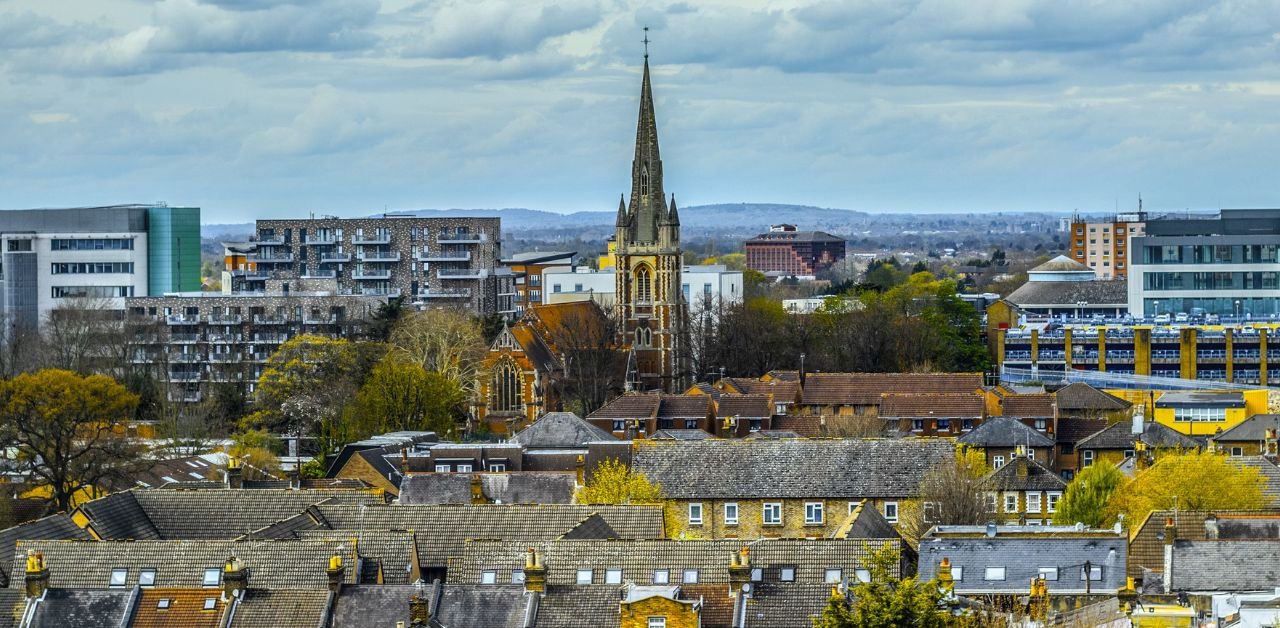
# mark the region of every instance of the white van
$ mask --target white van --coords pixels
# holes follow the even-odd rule
[[[1153,319],[1155,324],[1169,324],[1171,320],[1170,315],[1166,313],[1158,314]]]

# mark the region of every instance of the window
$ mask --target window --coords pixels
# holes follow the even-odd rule
[[[580,585],[588,585],[593,583],[593,569],[579,569],[576,573],[576,583]]]
[[[642,266],[635,271],[635,281],[636,285],[635,289],[636,301],[638,304],[647,305],[652,302],[652,293],[651,276],[648,267]]]
[[[861,583],[865,583],[870,582],[870,574],[869,570],[865,569],[855,569],[855,577],[857,581]]]
[[[670,579],[670,575],[668,570],[655,570],[653,573],[652,581],[654,585],[661,584],[668,584]]]
[[[612,430],[618,432],[625,431],[625,421],[621,420],[614,420]]]
[[[449,464],[435,464],[435,472],[441,472],[445,473],[450,472],[451,468]]]
[[[1051,513],[1055,513],[1057,508],[1058,503],[1061,497],[1061,492],[1048,492],[1047,507],[1047,512]]]
[[[553,293],[561,293],[561,284],[557,283],[556,283],[552,285],[553,291]]]
[[[203,610],[215,610],[217,605],[217,598],[205,598],[203,605]]]
[[[793,566],[785,566],[780,568],[780,580],[784,582],[795,582],[796,568]]]
[[[842,570],[838,568],[827,568],[824,573],[824,583],[829,584],[839,584],[842,580]]]
[[[168,610],[171,606],[171,599],[167,598],[162,598],[157,601],[157,609],[162,610]]]
[[[124,587],[127,581],[128,569],[126,568],[115,568],[111,570],[109,587]]]
[[[1005,580],[1005,567],[986,567],[984,571],[984,580],[989,581],[1001,581]]]
[[[951,572],[953,581],[961,581],[963,578],[963,567],[955,566],[951,567]]]
[[[605,584],[622,584],[622,569],[616,568],[611,568],[606,570]]]
[[[1029,513],[1041,513],[1041,507],[1042,495],[1037,492],[1031,492],[1026,494],[1026,511]]]
[[[921,419],[913,419],[912,422],[912,430],[918,432],[923,431],[924,427],[924,421]]]
[[[1189,407],[1187,408],[1174,408],[1174,420],[1180,422],[1224,422],[1226,419],[1226,407]]]
[[[683,583],[688,584],[696,584],[699,580],[699,572],[695,569],[687,569],[683,571]]]
[[[1087,573],[1089,581],[1102,581],[1102,566],[1090,566],[1090,567]],[[1082,566],[1080,574],[1080,580],[1083,581],[1086,579],[1086,571]]]
[[[1094,450],[1083,450],[1083,459],[1082,464],[1084,467],[1088,467],[1092,465],[1094,461]]]
[[[526,580],[524,570],[513,570],[511,574],[511,583],[516,584],[523,584]]]
[[[493,570],[486,570],[482,571],[481,578],[481,584],[491,585],[496,584],[497,572]]]
[[[991,492],[985,494],[986,511],[990,513],[994,513],[998,512],[998,498],[997,493]]]
[[[884,506],[884,516],[887,522],[892,523],[896,523],[898,520],[898,506],[897,502],[887,502]]]
[[[848,513],[851,514],[861,505],[862,501],[849,501],[848,504]]]
[[[998,469],[1004,465],[1004,455],[996,455],[993,459],[993,468]]]
[[[666,628],[667,625],[665,617],[647,617],[647,628]]]
[[[506,463],[489,463],[489,472],[506,472]]]
[[[1058,581],[1058,567],[1040,567],[1038,570],[1038,577],[1048,581]]]
[[[724,506],[724,521],[725,525],[737,525],[739,516],[738,505],[735,503],[726,503]]]
[[[811,502],[805,504],[805,521],[806,525],[817,525],[823,523],[823,503],[819,502]]]
[[[468,473],[473,471],[473,466],[470,464],[457,464],[457,471],[461,473]]]
[[[51,250],[132,250],[135,246],[132,238],[102,238],[98,239],[51,239]],[[27,244],[27,249],[17,249],[13,248],[14,241],[10,241],[10,251],[19,250],[30,250],[30,240],[24,240]]]
[[[752,582],[759,582],[763,580],[763,568],[751,568],[750,578]]]
[[[1006,492],[1004,495],[1004,511],[1007,513],[1014,513],[1018,512],[1018,508],[1019,502],[1017,492]]]
[[[29,239],[25,239],[21,240],[9,240],[7,244],[9,252],[28,252],[32,251],[32,241]]]
[[[94,286],[52,286],[51,291],[51,296],[56,299],[61,298],[118,298],[134,296],[133,286],[107,286],[98,285]]]
[[[688,506],[688,517],[690,525],[701,525],[703,521],[703,505],[700,503],[690,503]]]
[[[202,586],[209,587],[214,587],[219,586],[220,582],[221,570],[220,568],[208,568],[204,570]]]
[[[153,568],[145,568],[140,571],[138,583],[141,586],[153,586],[155,583],[156,570]]]
[[[782,525],[782,520],[781,503],[772,502],[763,504],[763,524],[768,525]]]
[[[496,367],[491,377],[490,390],[490,412],[510,412],[522,410],[522,374],[518,366],[511,359],[503,359]]]
[[[1036,430],[1044,431],[1047,427],[1047,419],[1035,419],[1034,424]],[[1031,457],[1029,453],[1029,457]]]
[[[1243,456],[1243,451],[1242,447],[1230,447],[1230,456],[1235,457],[1239,457]]]
[[[133,274],[135,265],[131,262],[99,262],[97,263],[52,263],[51,268],[51,274],[108,274],[112,273],[123,274]]]

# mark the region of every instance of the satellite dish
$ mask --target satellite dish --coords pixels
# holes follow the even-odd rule
[[[753,586],[749,583],[745,583],[741,585],[741,591],[744,593],[750,593]]]

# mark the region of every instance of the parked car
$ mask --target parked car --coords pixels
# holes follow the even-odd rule
[[[1166,324],[1170,323],[1171,319],[1170,315],[1166,313],[1155,315],[1154,319],[1154,323],[1159,324]]]
[[[1206,314],[1205,319],[1206,324],[1217,324],[1220,322],[1220,318],[1218,314],[1209,313],[1211,314]]]
[[[1190,317],[1187,313],[1179,312],[1174,315],[1173,321],[1179,323],[1185,323],[1189,322]]]

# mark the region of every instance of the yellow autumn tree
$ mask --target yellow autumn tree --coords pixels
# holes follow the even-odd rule
[[[576,501],[583,504],[657,504],[662,502],[664,496],[659,485],[652,482],[642,473],[635,472],[627,465],[616,459],[606,459],[595,468],[590,480],[577,492]]]
[[[1172,510],[1175,506],[1180,510],[1257,509],[1264,507],[1263,480],[1258,470],[1232,462],[1225,455],[1201,451],[1189,451],[1161,456],[1157,462],[1115,490],[1108,503],[1108,521],[1113,521],[1121,514],[1130,525],[1136,525],[1154,510]]]

